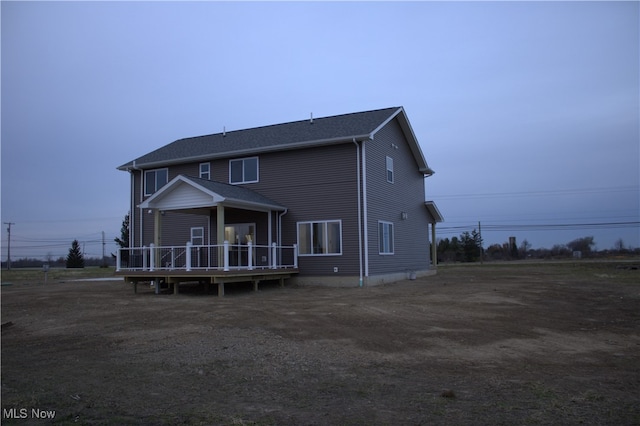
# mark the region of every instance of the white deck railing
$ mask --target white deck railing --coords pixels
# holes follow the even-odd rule
[[[189,242],[184,246],[148,246],[118,249],[116,259],[116,271],[140,271],[144,272],[163,271],[180,271],[219,270],[224,271],[265,269],[298,268],[298,254],[297,245],[287,246],[278,246],[275,242],[270,245],[234,244],[225,241],[219,245],[193,245]]]

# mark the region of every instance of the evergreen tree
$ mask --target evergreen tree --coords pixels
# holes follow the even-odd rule
[[[74,240],[68,254],[66,261],[66,268],[84,268],[84,258],[77,240]]]
[[[117,237],[113,239],[117,244],[119,248],[129,248],[130,222],[130,215],[131,214],[127,213],[124,218],[122,223],[121,230],[121,234],[120,238]],[[121,265],[126,267],[129,263],[129,250],[121,250]],[[116,259],[116,254],[112,253],[112,258]]]
[[[462,256],[462,260],[465,262],[473,262],[479,259],[481,254],[482,246],[482,240],[478,232],[475,229],[470,233],[466,230],[460,237],[460,248]]]
[[[124,216],[121,228],[121,238],[116,237],[114,240],[120,248],[125,248],[129,247],[129,229],[130,217],[129,213]]]

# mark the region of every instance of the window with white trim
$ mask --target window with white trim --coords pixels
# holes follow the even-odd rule
[[[191,237],[190,241],[192,245],[203,245],[205,244],[204,233],[204,227],[192,227],[191,230]]]
[[[206,162],[208,163],[200,163],[199,168],[199,176],[200,178],[210,180],[210,163]]]
[[[232,184],[253,183],[258,182],[258,157],[252,157],[248,158],[231,160],[229,162],[229,182]]]
[[[297,226],[298,230],[298,248],[300,256],[342,255],[342,243],[341,220],[331,220],[329,221],[303,222],[298,222]]]
[[[386,174],[387,182],[392,183],[394,183],[394,175],[393,158],[392,158],[388,156],[386,158]]]
[[[144,183],[145,192],[144,190],[146,196],[152,195],[168,182],[168,168],[158,169],[145,171],[145,185]]]
[[[392,222],[379,221],[378,224],[379,250],[379,254],[383,255],[394,254],[394,226]]]

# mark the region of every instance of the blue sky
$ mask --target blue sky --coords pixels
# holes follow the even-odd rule
[[[611,226],[552,228],[556,224],[637,222],[640,216],[639,83],[640,6],[638,2],[238,2],[1,2],[2,222],[12,222],[12,257],[65,256],[73,238],[82,241],[89,256],[101,255],[101,231],[106,232],[107,253],[116,249],[112,243],[129,208],[129,176],[115,167],[179,138],[305,119],[403,105],[430,166],[437,172],[427,180],[427,197],[436,202],[445,219],[437,237],[451,237],[482,223],[485,245],[505,242],[510,234],[537,247],[549,247],[593,235],[599,249],[610,248],[619,237],[629,246],[640,247],[640,228]],[[2,259],[6,259],[7,232],[2,230]]]

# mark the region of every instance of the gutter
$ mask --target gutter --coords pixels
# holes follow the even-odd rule
[[[195,162],[236,157],[257,154],[262,154],[270,152],[282,151],[299,149],[316,146],[323,146],[351,142],[353,138],[358,141],[362,141],[371,138],[371,134],[365,134],[346,137],[333,138],[301,142],[288,144],[276,145],[270,147],[254,148],[231,151],[227,151],[220,153],[206,154],[187,157],[182,157],[169,160],[164,160],[142,163],[146,169],[168,166],[188,162]],[[126,171],[130,165],[126,164],[116,168],[119,170]]]

